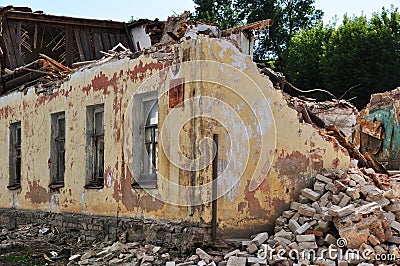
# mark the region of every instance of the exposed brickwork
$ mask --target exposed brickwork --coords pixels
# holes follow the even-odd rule
[[[67,213],[54,213],[39,211],[34,211],[10,209],[0,209],[0,227],[4,227],[9,229],[13,229],[20,225],[33,224],[37,224],[50,227],[53,226],[58,231],[63,234],[77,234],[82,241],[107,240],[117,240],[122,234],[126,233],[128,241],[133,242],[144,242],[157,245],[167,246],[172,249],[185,253],[190,251],[195,247],[204,246],[211,241],[211,230],[210,226],[203,224],[197,224],[185,222],[180,223],[157,220],[147,220],[130,218],[87,215]]]

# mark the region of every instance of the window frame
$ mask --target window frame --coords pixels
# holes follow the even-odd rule
[[[153,109],[154,105],[150,107],[147,114],[145,114],[145,104],[149,102],[154,102],[159,108],[158,97],[158,91],[154,91],[134,95],[133,122],[133,137],[134,143],[132,153],[133,151],[133,179],[132,188],[146,188],[155,189],[158,187],[157,182],[157,176],[158,170],[154,167],[154,173],[144,173],[145,161],[149,159],[146,149],[145,134],[147,129],[151,129],[153,137],[152,139],[153,145],[158,145],[158,133],[156,138],[155,132],[158,132],[159,122],[159,110],[157,110],[157,124],[146,125],[147,119],[150,112]],[[153,147],[154,151],[153,154],[156,166],[159,165],[158,149]]]
[[[99,104],[97,105],[87,106],[86,139],[87,137],[86,146],[86,152],[87,156],[86,165],[86,169],[85,188],[90,189],[100,189],[104,187],[104,173],[105,169],[104,164],[104,152],[105,140],[104,136],[105,132],[105,119],[104,104]],[[98,130],[96,120],[97,114],[102,113],[101,130]]]
[[[21,188],[22,170],[22,128],[21,121],[16,121],[18,122],[11,123],[9,127],[9,185],[6,187],[10,190],[15,190]]]
[[[52,189],[56,189],[64,187],[65,177],[65,165],[66,167],[65,159],[66,145],[65,147],[66,133],[66,120],[65,111],[51,114],[51,134],[50,157],[50,182],[49,187]],[[63,133],[60,128],[62,122],[63,124]],[[63,167],[61,175],[60,168]],[[59,150],[62,145],[63,149]],[[59,161],[62,160],[62,163]]]

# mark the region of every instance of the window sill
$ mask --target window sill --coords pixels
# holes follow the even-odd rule
[[[96,183],[91,183],[87,184],[83,187],[86,189],[102,189],[104,188],[104,184]]]
[[[57,182],[49,184],[49,188],[53,190],[57,190],[64,187],[64,182]]]
[[[93,181],[93,179],[87,182],[89,183],[85,184],[84,188],[87,189],[100,189],[104,188],[104,179],[102,178],[97,178],[99,179],[94,179]]]
[[[158,189],[157,181],[144,181],[140,182],[139,180],[139,182],[132,184],[132,188],[137,189]]]
[[[87,189],[97,189],[97,190],[105,188],[104,187],[104,185],[95,185],[87,184],[89,185],[85,185],[84,188]]]
[[[12,190],[17,190],[21,188],[21,184],[15,184],[7,186],[7,189]]]

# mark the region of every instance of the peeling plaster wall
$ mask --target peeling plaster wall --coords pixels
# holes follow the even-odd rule
[[[172,148],[171,140],[179,137],[179,145],[184,156],[194,159],[202,156],[208,150],[201,150],[200,140],[219,134],[218,172],[224,176],[218,182],[218,191],[232,187],[218,201],[218,233],[227,237],[246,236],[259,230],[272,229],[275,220],[304,186],[309,185],[312,176],[322,169],[348,168],[349,157],[346,151],[330,138],[325,138],[309,124],[300,124],[295,111],[288,107],[280,91],[275,90],[267,77],[260,74],[250,57],[240,53],[234,45],[226,40],[200,38],[184,42],[177,46],[176,64],[168,72],[158,71],[171,63],[161,63],[147,54],[135,59],[112,59],[107,62],[84,68],[72,74],[70,78],[54,89],[51,96],[36,95],[32,87],[26,94],[15,92],[0,98],[0,143],[4,160],[0,160],[0,208],[9,208],[117,216],[211,223],[211,202],[200,206],[178,206],[155,199],[140,189],[131,189],[132,179],[128,165],[134,166],[133,157],[125,150],[133,147],[132,132],[133,121],[129,121],[130,99],[135,93],[159,90],[159,128],[163,126],[165,120],[172,111],[168,104],[168,91],[172,80],[185,78],[184,94],[184,100],[196,99],[173,109],[183,115],[175,123],[183,125],[176,134],[176,125],[165,124],[165,129],[169,137],[164,143],[166,151]],[[104,103],[105,121],[105,177],[107,184],[101,190],[85,189],[86,139],[86,106]],[[158,178],[158,189],[152,190],[160,198],[170,198],[178,202],[187,199],[208,200],[211,196],[210,187],[203,187],[188,193],[166,181],[172,181],[181,185],[201,185],[212,181],[212,165],[195,172],[179,169],[167,159],[165,151],[159,151],[159,171],[166,179]],[[49,191],[50,172],[47,163],[50,156],[50,114],[65,110],[66,126],[66,154],[65,187],[56,192]],[[22,121],[22,189],[14,191],[7,190],[9,172],[8,161],[8,146],[9,124],[18,120]],[[212,97],[228,104],[238,116],[232,116],[225,107],[217,102],[207,102],[205,97]],[[186,123],[183,116],[187,114],[206,114],[211,117],[199,117]],[[249,191],[253,176],[260,185],[254,191]],[[171,159],[183,160],[182,156]],[[191,67],[184,66],[190,61]],[[215,62],[225,63],[224,67]],[[218,116],[219,122],[212,118]]]

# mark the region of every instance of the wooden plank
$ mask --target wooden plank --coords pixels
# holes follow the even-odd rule
[[[46,74],[34,72],[31,72],[23,76],[15,78],[5,83],[5,85],[3,89],[6,91],[14,89],[19,86],[23,85],[27,83],[35,80],[45,75]]]
[[[3,39],[5,43],[7,55],[9,66],[11,69],[15,69],[17,67],[17,63],[14,50],[14,46],[12,40],[11,34],[9,30],[8,23],[8,21],[6,22],[7,21],[3,22],[3,31],[4,31],[3,35]]]
[[[126,47],[129,47],[131,51],[135,51],[135,47],[133,43],[133,38],[131,33],[132,32],[128,30],[126,23],[124,23],[124,27],[127,39],[128,39],[128,46]]]
[[[19,54],[20,55],[17,59],[18,64],[20,64],[20,66],[25,65],[25,64],[22,59],[22,51],[21,47],[22,41],[22,21],[18,21],[16,25],[15,24],[16,38],[16,43],[18,48]]]
[[[38,25],[36,22],[35,25],[34,36],[33,49],[36,49],[37,48],[37,44],[38,30]]]
[[[76,28],[74,28],[75,42],[76,40],[78,51],[79,51],[80,59],[81,61],[85,61],[85,56],[83,50],[81,41],[79,33],[79,30]]]
[[[82,46],[85,57],[85,60],[88,61],[93,60],[93,58],[91,54],[90,47],[90,38],[88,38],[88,34],[86,33],[84,29],[81,29],[79,33]]]
[[[104,51],[101,35],[98,33],[93,33],[94,44],[95,48],[95,53],[96,59],[98,59],[102,58],[102,53],[101,55],[100,51]]]
[[[88,29],[90,28],[85,27],[83,30],[84,34],[85,32],[86,38],[88,41],[88,47],[87,47],[89,51],[91,59],[94,60],[95,58],[94,48],[93,37],[90,30]]]
[[[112,48],[110,42],[109,36],[107,32],[102,32],[102,35],[101,33],[102,37],[103,47],[106,52],[108,51]]]
[[[9,24],[10,28],[10,32],[12,32],[12,41],[14,42],[13,47],[14,45],[14,51],[16,59],[17,64],[18,66],[22,66],[25,65],[25,64],[22,59],[21,52],[22,54],[21,47],[21,30],[22,22],[20,21],[18,22]]]
[[[65,28],[65,40],[66,58],[66,65],[70,67],[72,67],[73,59],[73,31],[72,26],[67,25]]]
[[[121,34],[117,33],[115,35],[116,40],[116,44],[121,43],[122,43]]]
[[[120,22],[108,20],[86,19],[69,17],[34,13],[9,11],[6,15],[7,19],[20,20],[37,22],[41,22],[62,25],[71,25],[87,27],[106,28],[111,29],[117,29],[122,30],[124,26],[124,22]]]
[[[127,36],[125,34],[121,34],[121,36],[122,42],[121,42],[126,48],[130,48],[129,42]]]
[[[109,34],[111,47],[110,49],[111,49],[117,45],[115,35],[112,33]]]
[[[30,72],[24,70],[20,67],[15,70],[7,74],[0,76],[0,82],[7,82],[11,80],[22,76]],[[34,69],[39,69],[43,67],[45,59],[39,59],[35,61],[24,66],[25,68]]]
[[[46,55],[42,54],[38,54],[42,57],[47,60],[52,64],[64,71],[71,72],[71,71],[72,70],[67,67],[61,64],[55,60]]]

